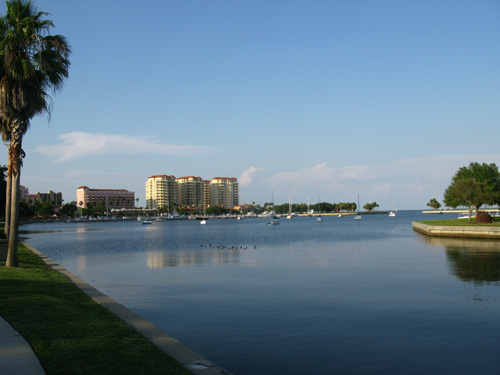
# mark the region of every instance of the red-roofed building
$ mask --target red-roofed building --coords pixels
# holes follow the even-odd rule
[[[77,187],[77,207],[87,208],[88,203],[107,205],[108,209],[135,209],[135,193],[124,189],[91,189],[86,186]]]

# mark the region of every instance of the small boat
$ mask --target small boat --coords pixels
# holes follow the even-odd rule
[[[165,222],[165,219],[160,217],[159,217],[155,219],[155,222]]]
[[[279,225],[280,223],[280,218],[273,214],[272,216],[271,214],[271,220],[267,222],[266,223],[266,224],[271,225]]]
[[[394,210],[394,201],[393,199],[392,206],[392,211],[390,211],[388,216],[391,217],[395,217],[396,215],[397,210]]]
[[[354,219],[357,220],[362,220],[362,216],[360,215],[359,206],[359,193],[358,195],[358,211],[355,216]]]
[[[205,220],[201,220],[200,223],[202,225],[204,225],[208,222]]]
[[[321,216],[321,209],[320,198],[317,200],[319,201],[318,205],[319,211],[318,209],[319,213],[319,214],[316,220],[318,222],[322,222],[323,220]]]
[[[286,219],[292,219],[293,217],[292,212],[292,208],[291,195],[289,195],[289,212],[287,216],[286,215]]]
[[[339,213],[338,218],[342,218],[343,216],[344,215],[340,214]]]
[[[148,220],[143,220],[142,223],[143,225],[147,225],[152,224],[152,221]]]
[[[272,211],[270,212],[270,216],[271,220],[268,222],[266,222],[266,224],[271,225],[278,225],[280,224],[280,220],[278,216],[276,214],[274,210],[274,192],[272,192]]]

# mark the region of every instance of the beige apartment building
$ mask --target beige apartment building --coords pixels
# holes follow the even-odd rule
[[[62,197],[62,193],[60,192],[57,193],[51,190],[48,191],[48,193],[42,193],[38,192],[35,194],[29,194],[28,188],[20,184],[19,189],[20,199],[25,201],[26,203],[30,205],[36,202],[46,202],[53,203],[58,206],[62,205],[63,200]]]
[[[195,207],[206,207],[207,201],[205,201],[204,193],[205,189],[204,184],[206,183],[200,177],[190,176],[180,177],[176,179],[177,186],[177,190],[178,204],[190,206]]]
[[[135,209],[135,193],[124,189],[91,189],[85,185],[77,188],[77,198],[76,202],[78,207],[87,208],[88,203],[107,205],[108,209]]]
[[[232,178],[218,177],[211,180],[204,180],[200,177],[192,176],[188,176],[176,178],[170,175],[156,175],[148,178],[146,182],[146,207],[149,209],[158,209],[164,207],[168,207],[173,204],[190,206],[195,208],[199,207],[204,208],[214,205],[218,205],[233,209],[232,208],[239,203],[238,188],[238,183],[236,178]]]
[[[216,177],[210,181],[210,204],[215,205],[222,206],[228,208],[232,208],[235,206],[239,205],[239,190],[238,183],[236,178]]]
[[[150,209],[159,209],[163,207],[169,207],[170,204],[177,202],[177,189],[176,178],[171,175],[155,175],[150,177],[149,177],[146,183],[146,207]]]

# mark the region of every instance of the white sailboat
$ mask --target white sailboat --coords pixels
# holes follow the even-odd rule
[[[292,219],[293,215],[292,217],[292,208],[291,195],[289,195],[289,213],[286,218],[288,219]]]
[[[392,211],[389,212],[388,216],[390,217],[394,217],[396,216],[396,212],[394,210],[394,199],[392,202]]]
[[[271,218],[272,219],[268,222],[266,222],[266,224],[271,225],[278,225],[280,224],[280,220],[276,215],[272,215]]]
[[[272,210],[270,214],[270,216],[271,220],[268,222],[266,222],[266,224],[271,225],[278,225],[280,224],[280,220],[278,216],[276,214],[274,210],[274,192],[272,192]]]
[[[316,220],[318,221],[316,222],[322,222],[323,220],[321,216],[321,212],[320,197],[319,199],[318,208],[319,214]]]
[[[237,220],[244,220],[244,217],[243,212],[240,204],[240,213],[238,217],[237,215]],[[241,199],[241,194],[240,197]]]
[[[358,206],[357,208],[358,210],[354,218],[356,220],[362,220],[362,216],[360,215],[359,206],[359,193],[358,196]]]

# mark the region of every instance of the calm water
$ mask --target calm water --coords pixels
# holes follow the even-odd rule
[[[349,217],[325,217],[321,224],[312,218],[283,219],[280,226],[266,226],[265,219],[229,220],[210,220],[204,227],[196,221],[167,222],[144,226],[139,222],[72,224],[35,224],[24,226],[20,230],[59,230],[52,233],[30,233],[28,242],[63,266],[203,355],[236,375],[273,374],[497,374],[500,346],[500,241],[478,241],[451,239],[430,239],[412,231],[411,221],[433,218],[418,212],[407,211],[392,219],[385,215],[364,216],[361,222]]]

